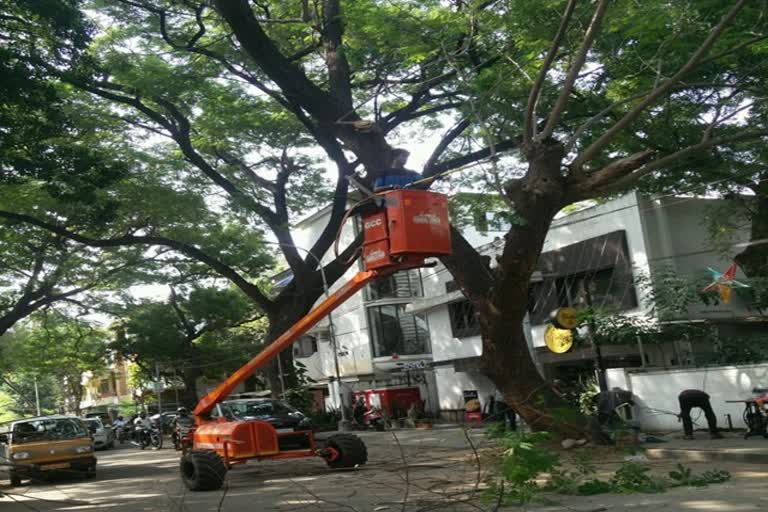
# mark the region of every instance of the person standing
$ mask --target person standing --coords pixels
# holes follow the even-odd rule
[[[681,411],[678,417],[682,419],[684,432],[684,439],[690,440],[693,439],[693,425],[691,417],[691,410],[696,407],[700,408],[705,414],[710,432],[711,439],[722,439],[723,437],[718,430],[716,422],[716,417],[712,408],[709,395],[703,391],[694,389],[689,389],[681,392],[678,397]]]

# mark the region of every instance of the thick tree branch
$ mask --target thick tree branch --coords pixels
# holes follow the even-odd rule
[[[523,130],[523,144],[526,145],[530,144],[536,134],[536,108],[548,73],[553,63],[566,32],[575,8],[576,0],[569,0],[554,39],[531,90],[526,107]]]
[[[493,146],[493,148],[488,147],[469,153],[465,155],[434,164],[429,171],[425,170],[424,177],[431,177],[484,159],[499,153],[520,147],[520,139],[507,139],[499,142]]]
[[[339,0],[323,0],[323,7],[324,28],[322,36],[325,51],[324,55],[329,78],[329,85],[331,94],[342,107],[348,111],[353,111],[350,73],[349,64],[345,56],[342,39],[344,29]]]
[[[538,140],[543,140],[549,138],[553,133],[557,125],[560,121],[561,116],[566,107],[576,81],[585,62],[589,51],[596,36],[599,31],[603,19],[609,2],[608,0],[600,0],[584,36],[582,43],[573,62],[563,85],[559,96],[549,115],[548,114],[546,124],[540,135],[535,138]]]
[[[629,174],[646,164],[653,156],[657,152],[654,150],[644,150],[613,162],[599,170],[591,173],[588,175],[581,174],[576,175],[573,183],[578,197],[588,196],[591,190],[597,189]]]
[[[315,118],[326,123],[334,123],[345,115],[348,110],[333,97],[312,82],[303,71],[284,56],[264,31],[252,11],[248,0],[215,0],[216,8],[233,30],[236,37],[243,48],[254,61],[278,86],[282,90],[288,101],[303,108]],[[348,121],[356,119],[347,117]]]
[[[584,190],[587,195],[580,197],[584,199],[604,195],[624,190],[634,185],[638,180],[654,171],[676,163],[685,158],[711,148],[729,143],[736,144],[768,136],[768,130],[752,130],[736,134],[708,139],[694,145],[689,146],[643,165],[633,172],[627,175],[590,191]]]
[[[228,279],[253,300],[269,315],[273,310],[273,303],[261,291],[257,286],[251,283],[231,267],[200,249],[192,245],[165,237],[157,236],[142,236],[128,235],[107,239],[98,239],[70,231],[64,227],[27,215],[6,211],[0,211],[0,218],[21,222],[33,225],[66,238],[87,246],[104,248],[137,245],[156,245],[171,248],[193,259],[205,264],[224,277]]]
[[[647,97],[626,114],[579,155],[571,164],[571,168],[578,171],[582,168],[585,163],[591,161],[603,149],[622,131],[642,114],[647,108],[669,92],[679,82],[694,70],[706,54],[720,37],[726,28],[746,4],[748,0],[739,0],[720,20],[716,26],[712,28],[708,36],[690,58],[673,76],[651,92]]]
[[[188,341],[192,341],[199,336],[197,331],[188,319],[186,315],[178,303],[178,299],[176,291],[174,287],[170,285],[169,303],[176,314],[186,334]]]
[[[465,118],[458,123],[447,132],[435,148],[425,164],[422,171],[425,176],[430,175],[431,170],[448,147],[448,146],[468,128],[471,123],[469,119]]]

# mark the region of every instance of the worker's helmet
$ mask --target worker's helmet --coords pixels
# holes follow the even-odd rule
[[[188,409],[185,407],[179,407],[177,410],[177,414],[182,415],[187,415],[188,413]]]

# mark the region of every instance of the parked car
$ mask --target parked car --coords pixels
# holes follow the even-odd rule
[[[115,444],[115,433],[113,429],[105,426],[99,417],[92,417],[90,418],[84,418],[83,420],[91,433],[93,440],[95,449],[102,449],[113,448]]]
[[[291,405],[282,400],[270,398],[251,398],[247,399],[236,399],[223,401],[214,413],[213,416],[223,416],[234,419],[247,420],[257,420],[266,421],[273,425],[278,432],[302,431],[311,429],[309,418]]]
[[[109,427],[112,423],[112,417],[106,412],[89,412],[84,415],[84,418],[99,418],[104,425]]]
[[[93,452],[93,444],[89,430],[83,421],[75,416],[54,415],[17,420],[0,426],[0,460],[9,462],[0,466],[0,472],[7,473],[12,486],[20,486],[23,479],[41,479],[52,473],[61,472],[76,472],[89,478],[95,476],[97,460]]]

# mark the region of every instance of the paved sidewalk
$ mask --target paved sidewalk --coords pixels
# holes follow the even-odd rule
[[[558,503],[531,505],[526,512],[740,512],[765,511],[768,507],[768,494],[766,490],[766,482],[768,478],[768,464],[755,464],[751,465],[735,462],[718,463],[717,468],[729,471],[733,477],[730,481],[701,488],[681,487],[658,494],[632,494],[624,495],[610,494],[587,497],[554,495],[548,496],[552,501]],[[692,463],[686,465],[698,474],[707,469],[712,469],[711,464]],[[512,512],[519,509],[509,507],[501,510]]]
[[[751,437],[745,440],[742,434],[724,432],[725,439],[711,440],[706,432],[696,432],[694,440],[684,440],[680,434],[661,437],[669,442],[656,444],[642,444],[648,459],[667,459],[694,462],[706,462],[723,461],[738,462],[748,464],[768,464],[768,439],[761,437]]]

